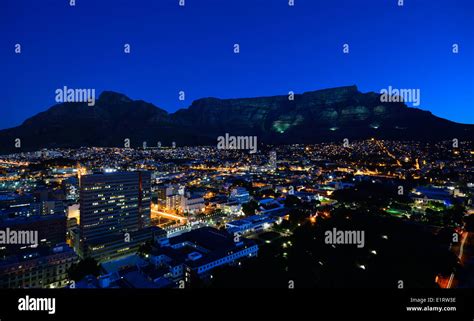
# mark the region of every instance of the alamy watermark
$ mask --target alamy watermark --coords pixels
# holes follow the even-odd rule
[[[63,88],[59,88],[55,90],[55,94],[56,94],[55,98],[56,102],[60,103],[69,102],[87,102],[89,106],[95,106],[95,89],[74,89],[64,86]]]
[[[420,89],[399,89],[390,86],[386,88],[380,90],[380,95],[381,93],[380,100],[382,102],[399,102],[412,103],[413,107],[418,107],[420,104]]]
[[[0,230],[0,245],[8,245],[12,244],[19,245],[38,245],[38,231],[24,230],[11,230],[9,227],[4,230]]]
[[[226,132],[225,136],[219,136],[217,139],[217,149],[235,149],[250,150],[250,153],[257,153],[257,136],[232,136],[227,133]]]
[[[334,229],[325,231],[325,244],[340,245],[338,244],[345,245],[350,244],[357,245],[358,248],[361,248],[365,246],[365,231],[355,230],[337,230],[336,228],[332,228]]]
[[[45,311],[49,314],[55,314],[56,310],[55,298],[34,298],[27,295],[23,298],[18,298],[18,311]]]

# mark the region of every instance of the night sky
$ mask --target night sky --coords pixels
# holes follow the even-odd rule
[[[193,100],[204,97],[235,98],[286,94],[291,90],[297,93],[319,89],[356,84],[362,92],[381,90],[389,86],[400,88],[419,88],[421,92],[421,108],[441,117],[464,123],[474,123],[474,18],[474,0],[404,0],[404,6],[399,7],[396,0],[295,0],[295,7],[288,6],[288,0],[186,0],[186,7],[180,7],[177,0],[76,0],[76,7],[69,6],[69,0],[0,0],[0,80],[2,112],[0,128],[12,127],[55,104],[55,90],[64,86],[72,88],[95,88],[97,95],[104,90],[119,91],[134,99],[144,99],[170,112],[189,106]],[[350,44],[350,54],[344,54],[341,49],[344,43]],[[459,43],[459,54],[452,54],[452,43]],[[131,53],[127,55],[123,50],[125,42],[131,44]],[[186,92],[186,101],[180,101],[177,94],[181,90]],[[240,44],[240,54],[233,54],[233,43]],[[14,52],[16,42],[22,45],[21,55]]]

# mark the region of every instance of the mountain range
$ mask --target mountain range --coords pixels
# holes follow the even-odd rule
[[[150,148],[160,141],[165,146],[174,141],[178,146],[215,145],[218,137],[227,133],[231,135],[257,135],[259,143],[278,144],[301,143],[315,143],[324,141],[355,140],[373,137],[397,140],[433,141],[456,138],[473,140],[474,134],[474,125],[461,124],[440,118],[427,111],[409,107],[404,102],[381,102],[380,94],[372,92],[362,93],[353,85],[295,94],[292,100],[288,95],[235,99],[204,98],[196,100],[187,108],[171,113],[143,100],[133,100],[122,94],[110,91],[103,91],[93,107],[83,103],[65,103],[57,104],[25,121],[19,126],[0,131],[0,153],[38,150],[44,148],[95,146],[124,146],[124,139],[130,139],[131,147],[141,147],[145,140]],[[15,148],[15,138],[21,138],[21,148]]]

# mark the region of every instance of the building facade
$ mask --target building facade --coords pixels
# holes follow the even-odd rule
[[[144,229],[150,225],[150,174],[146,172],[116,172],[118,173],[97,174],[82,176],[80,182],[80,226],[79,224],[81,256],[89,256],[89,250],[94,249],[95,256],[100,257],[100,251],[101,245],[118,242],[123,243],[132,240],[132,234],[136,234],[139,230]],[[126,248],[128,244],[122,244]]]

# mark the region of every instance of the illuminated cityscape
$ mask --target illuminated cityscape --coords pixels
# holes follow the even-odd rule
[[[119,0],[0,0],[1,115],[0,120],[0,320],[114,320],[251,320],[260,321],[293,320],[474,320],[474,43],[474,0]]]
[[[350,222],[348,226],[362,226],[370,237],[370,226],[375,220],[394,235],[380,233],[380,240],[368,239],[364,249],[347,248],[353,258],[353,267],[338,267],[346,274],[358,275],[357,266],[368,274],[363,278],[368,286],[377,279],[379,269],[390,262],[373,258],[384,255],[384,238],[401,238],[389,225],[415,229],[409,233],[423,233],[416,237],[435,238],[444,251],[422,259],[432,260],[432,270],[420,271],[416,278],[425,282],[406,286],[438,287],[471,286],[473,281],[459,272],[455,273],[456,256],[461,264],[469,261],[464,251],[467,235],[464,218],[473,213],[473,174],[474,150],[471,142],[461,142],[457,148],[449,141],[433,143],[385,141],[373,138],[348,144],[329,143],[298,145],[264,146],[255,154],[239,150],[219,150],[212,146],[193,147],[44,149],[36,152],[5,155],[1,157],[1,225],[15,230],[39,230],[39,244],[2,248],[5,257],[0,266],[2,283],[7,287],[33,288],[38,287],[190,287],[234,286],[231,279],[244,278],[250,266],[270,264],[268,254],[272,255],[271,262],[283,268],[266,274],[276,274],[273,286],[286,287],[285,279],[303,280],[310,277],[293,266],[300,260],[319,274],[306,286],[338,286],[332,271],[323,279],[325,264],[335,264],[341,254],[329,244],[312,245],[310,256],[315,256],[311,263],[291,246],[301,238],[319,234],[330,225],[340,226],[341,215]],[[60,254],[68,256],[68,265],[58,264],[52,258]],[[356,277],[339,286],[359,286]],[[29,277],[29,265],[38,270],[38,277]],[[265,278],[260,276],[261,284],[254,280],[254,287],[266,287]],[[449,235],[459,232],[459,244],[449,239]],[[420,258],[407,258],[407,263],[416,264]],[[403,270],[391,278],[403,278]],[[51,269],[61,272],[54,276],[49,273]],[[91,258],[96,269],[89,268]]]

